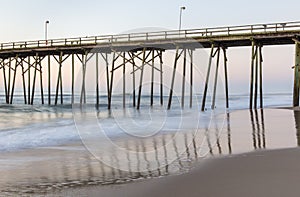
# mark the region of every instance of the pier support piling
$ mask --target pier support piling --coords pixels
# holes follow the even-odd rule
[[[255,83],[254,88],[254,108],[257,109],[257,105],[258,91],[258,79],[259,63],[259,58],[260,60],[259,55],[259,48],[260,47],[256,46],[256,55],[255,70],[255,80],[254,85]]]
[[[295,47],[295,59],[294,76],[294,83],[293,100],[293,106],[295,107],[299,106],[299,99],[300,81],[300,63],[300,43],[297,41],[296,40]]]
[[[88,59],[87,54],[87,53],[86,51],[83,55],[82,53],[82,85],[81,89],[80,104],[86,104],[86,72],[87,60],[88,62],[87,57]]]
[[[144,48],[143,51],[142,65],[141,67],[140,82],[139,87],[138,98],[137,107],[138,111],[140,109],[141,99],[142,89],[143,81],[144,69],[147,57],[146,54],[146,48]]]
[[[115,57],[116,55],[114,52],[113,54],[112,67],[110,81],[110,85],[108,95],[108,107],[109,111],[111,109],[112,93],[113,85],[114,71],[115,67],[115,63],[118,58],[117,56],[117,58]]]
[[[100,54],[96,53],[96,107],[99,108],[99,95],[100,97],[99,92],[99,55]]]
[[[202,104],[201,111],[205,111],[206,100],[208,88],[209,79],[210,75],[211,65],[212,67],[212,62],[214,55],[214,48],[215,46],[213,42],[211,45],[211,51],[209,59],[208,68],[206,78],[204,89],[203,97],[202,100]]]
[[[44,97],[43,82],[42,68],[42,64],[40,60],[39,65],[40,79],[40,84],[41,96],[41,100],[43,106],[44,104]]]
[[[226,106],[227,110],[229,107],[229,94],[228,79],[228,69],[227,67],[228,63],[227,54],[227,50],[226,52],[227,48],[226,47],[222,47],[223,52],[224,56],[224,67],[225,87],[226,104]]]
[[[123,107],[125,110],[126,104],[126,54],[124,51],[123,56],[123,78],[122,76],[123,80]]]
[[[160,103],[162,107],[163,105],[163,99],[164,101],[163,96],[163,87],[164,89],[163,84],[163,56],[162,56],[163,54],[162,49],[159,54],[160,64]]]
[[[259,54],[260,62],[259,60],[260,74],[260,83],[259,81],[260,87],[260,107],[262,110],[263,106],[263,60],[264,62],[263,58],[262,49],[262,45],[260,45],[259,48]]]
[[[10,96],[11,94],[10,100],[10,104],[14,103],[13,102],[14,92],[16,79],[18,64],[19,66],[18,57],[19,59],[18,54],[15,58],[15,62],[14,75],[12,85],[11,93]]]
[[[178,60],[181,54],[179,54],[179,48],[177,45],[176,51],[174,63],[174,66],[173,71],[171,84],[169,98],[168,104],[168,108],[166,109],[170,110],[171,108],[173,93],[174,89],[174,85],[175,81],[176,71]]]
[[[28,77],[27,81],[28,79],[28,85],[27,83],[28,89],[28,103],[30,106],[31,102],[31,66],[32,68],[31,61],[30,62],[31,58],[29,55],[27,62],[28,66],[27,73],[28,71]]]
[[[34,67],[34,74],[32,88],[31,99],[31,103],[29,104],[33,105],[35,92],[36,74],[37,76],[37,68],[39,60],[39,55],[40,54],[36,53]]]
[[[74,104],[75,100],[75,56],[76,55],[72,54],[72,72],[71,70],[72,74],[72,82],[71,82],[72,84],[71,87],[72,85],[71,90],[72,94],[71,103]]]
[[[52,56],[48,55],[48,105],[51,105],[51,57]]]
[[[190,108],[192,108],[193,104],[193,50],[190,50]]]
[[[11,91],[11,72],[12,68],[11,66],[12,62],[12,58],[9,58],[8,67],[9,67],[8,74],[8,91],[6,97],[6,103],[9,104],[9,100]]]
[[[212,43],[211,48],[211,52],[210,54],[208,68],[206,78],[203,95],[201,111],[205,111],[207,109],[205,108],[206,102],[208,89],[209,83],[210,74],[212,66],[212,62],[214,57],[217,56],[216,67],[215,75],[214,80],[212,96],[212,101],[211,108],[213,111],[216,107],[217,90],[220,61],[220,55],[222,51],[223,53],[224,57],[224,72],[225,84],[225,88],[226,104],[225,102],[226,108],[229,108],[229,104],[228,81],[228,66],[227,51],[227,47],[223,46],[219,44],[215,45],[216,44]]]
[[[136,89],[135,91],[136,87],[136,81],[135,76],[136,78],[135,73],[135,68],[136,64],[135,66],[134,54],[133,56],[130,52],[130,55],[132,59],[132,78],[133,94],[132,98],[133,100],[133,107],[136,107]]]
[[[215,74],[214,87],[213,91],[212,104],[211,109],[215,109],[216,105],[215,107],[216,97],[217,86],[218,80],[219,65],[220,61],[220,49],[221,51],[220,47],[218,47],[217,52],[217,57],[216,70]]]
[[[62,64],[63,53],[61,52],[59,56],[59,60],[58,60],[55,58],[59,65],[59,68],[57,80],[56,92],[55,99],[55,105],[57,105],[58,101],[59,86],[61,81]]]
[[[184,108],[185,104],[185,90],[186,76],[186,72],[187,56],[187,49],[183,49],[184,51],[184,56],[183,65],[183,69],[182,84],[182,94],[181,105],[182,109]]]
[[[23,88],[24,102],[25,106],[27,103],[26,88],[25,73],[24,69],[23,58],[21,64],[22,65],[20,65],[22,69],[22,80]]]
[[[155,66],[155,52],[153,49],[152,54],[152,63],[151,78],[151,87],[150,98],[151,96],[150,101],[150,106],[153,106],[154,100],[153,96],[154,98],[154,74],[155,68],[154,70]]]
[[[7,84],[6,75],[5,66],[5,62],[3,62],[3,74],[4,84],[5,94],[6,104],[7,102],[7,97],[8,91]]]
[[[250,82],[250,99],[249,108],[252,109],[253,105],[253,91],[254,75],[254,68],[256,56],[256,48],[255,44],[256,45],[255,41],[252,41],[252,47],[251,62],[251,67]]]
[[[107,94],[108,104],[109,102],[109,93],[110,89],[109,88],[110,84],[109,79],[109,66],[108,55],[106,52],[105,55],[102,53],[100,53],[102,57],[105,62],[106,72],[106,84]]]
[[[262,44],[258,43],[253,40],[252,42],[252,46],[251,65],[250,84],[250,96],[249,109],[257,109],[258,107],[258,92],[260,95],[260,99],[259,101],[261,109],[263,106],[263,89],[262,85],[263,81],[262,79],[263,65]]]

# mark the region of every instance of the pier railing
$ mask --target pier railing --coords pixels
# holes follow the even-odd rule
[[[23,49],[45,47],[77,46],[88,45],[114,44],[118,43],[142,41],[143,42],[158,40],[172,40],[177,39],[201,37],[206,38],[217,36],[226,36],[241,35],[245,34],[249,35],[254,34],[252,35],[263,33],[274,33],[294,31],[300,31],[300,21],[298,22],[276,23],[264,24],[246,25],[240,26],[220,27],[210,28],[196,29],[163,31],[152,32],[138,33],[125,34],[111,35],[82,37],[76,38],[54,39],[46,40],[30,41],[16,42],[4,43],[0,44],[0,50],[19,49]]]

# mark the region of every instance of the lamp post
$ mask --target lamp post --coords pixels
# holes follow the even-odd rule
[[[183,10],[187,9],[185,8],[187,7],[184,6],[180,7],[180,12],[179,25],[179,33],[180,33],[182,21],[182,14]]]
[[[48,19],[45,23],[45,34],[46,46],[48,43],[48,26],[49,22]]]

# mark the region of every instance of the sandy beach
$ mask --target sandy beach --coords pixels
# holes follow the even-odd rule
[[[139,197],[139,196],[150,197],[154,196],[161,197],[175,196],[208,197],[222,196],[227,197],[237,197],[241,196],[248,197],[262,197],[266,196],[279,197],[285,196],[294,197],[299,196],[300,188],[299,189],[300,175],[300,148],[288,149],[268,151],[258,151],[250,153],[233,156],[228,156],[223,158],[209,159],[199,166],[194,168],[188,173],[183,175],[160,178],[119,185],[107,186],[102,186],[84,187],[73,189],[67,189],[47,196],[93,196],[110,197],[114,196]]]
[[[140,154],[135,155],[126,155],[116,152],[110,153],[109,163],[102,163],[100,157],[92,154],[81,141],[59,146],[47,147],[2,153],[0,157],[1,167],[0,187],[1,195],[6,196],[96,196],[102,197],[135,196],[198,196],[202,197],[227,196],[298,196],[299,190],[298,184],[300,180],[300,164],[299,133],[300,114],[298,110],[278,109],[266,109],[254,111],[244,110],[231,112],[217,117],[214,123],[208,128],[199,129],[197,135],[193,131],[177,132],[175,138],[173,132],[164,132],[151,137],[138,140],[126,137],[110,138],[119,146]],[[148,151],[155,153],[152,158]],[[157,147],[163,147],[160,152]],[[163,146],[167,142],[169,146]]]

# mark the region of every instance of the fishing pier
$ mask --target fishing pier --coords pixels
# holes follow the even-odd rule
[[[89,37],[44,40],[20,42],[0,43],[0,70],[1,74],[0,83],[4,83],[4,92],[6,104],[13,104],[16,84],[16,78],[21,79],[25,104],[33,105],[36,92],[36,85],[39,83],[42,104],[55,105],[64,104],[64,93],[63,66],[69,66],[71,73],[71,104],[74,104],[75,92],[75,61],[81,62],[82,77],[80,99],[81,104],[86,103],[86,80],[87,64],[93,57],[96,72],[95,91],[95,103],[98,107],[100,94],[99,87],[99,71],[106,72],[106,92],[108,109],[111,109],[114,84],[115,71],[121,69],[123,74],[123,104],[125,108],[126,88],[126,77],[132,77],[132,106],[140,110],[144,76],[150,74],[151,82],[150,105],[153,105],[154,73],[158,72],[160,77],[160,104],[164,105],[163,78],[164,66],[163,57],[165,52],[171,50],[175,51],[173,68],[167,105],[168,109],[172,107],[173,90],[176,78],[176,71],[180,65],[183,69],[182,78],[182,106],[183,108],[186,89],[184,81],[188,80],[190,84],[189,108],[193,105],[194,66],[194,51],[203,48],[210,49],[209,60],[202,98],[201,108],[204,112],[206,107],[208,89],[210,81],[213,61],[216,62],[215,78],[213,78],[212,102],[211,107],[215,107],[219,71],[220,65],[224,66],[224,72],[226,107],[229,108],[229,92],[228,81],[230,77],[227,72],[227,48],[245,46],[252,47],[249,63],[251,72],[249,77],[250,81],[249,93],[250,97],[249,108],[263,108],[263,47],[270,45],[295,45],[295,53],[293,106],[299,106],[300,76],[300,22],[289,22],[283,23],[260,24],[224,27],[151,32]],[[51,81],[54,73],[50,73],[53,62],[59,65],[58,72],[54,74],[57,77],[54,101],[51,96]],[[146,74],[144,70],[145,66],[150,66],[153,70]],[[100,66],[99,59],[104,60],[105,64]],[[220,55],[223,55],[224,62],[220,62]],[[47,71],[47,79],[41,74]],[[130,69],[131,76],[125,74]],[[189,77],[185,74],[189,68]],[[135,77],[138,72],[139,78]],[[109,59],[110,54],[113,58]]]

